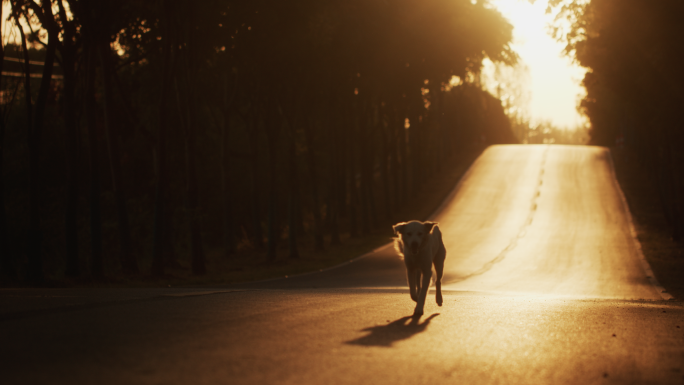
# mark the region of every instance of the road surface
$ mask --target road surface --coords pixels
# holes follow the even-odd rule
[[[411,319],[414,304],[408,296],[402,262],[388,245],[343,266],[315,274],[229,287],[193,289],[159,289],[80,291],[0,290],[0,313],[0,381],[4,384],[429,384],[439,383],[498,384],[684,384],[684,308],[658,285],[639,250],[628,210],[614,177],[609,151],[597,146],[533,146],[492,146],[478,159],[433,218],[440,223],[447,250],[444,284],[444,306],[438,308],[430,291],[423,318]]]

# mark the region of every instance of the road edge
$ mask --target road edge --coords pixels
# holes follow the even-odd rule
[[[658,281],[643,252],[641,244],[638,238],[636,229],[631,211],[625,195],[620,185],[616,175],[615,166],[613,158],[613,154],[610,148],[604,147],[608,153],[608,157],[612,179],[623,205],[628,221],[632,240],[642,267],[649,281],[654,288],[664,300],[670,300],[674,298]]]

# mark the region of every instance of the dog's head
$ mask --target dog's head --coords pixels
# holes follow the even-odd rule
[[[404,246],[404,253],[410,251],[413,255],[417,254],[424,243],[433,227],[438,223],[434,222],[429,222],[412,221],[408,222],[402,222],[395,225],[393,227],[395,233],[401,240]]]

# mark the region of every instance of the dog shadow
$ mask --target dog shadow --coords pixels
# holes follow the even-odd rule
[[[400,318],[386,325],[382,325],[365,328],[362,331],[371,333],[364,336],[344,343],[348,344],[366,346],[373,346],[390,347],[396,342],[407,339],[426,330],[427,327],[432,319],[439,315],[439,313],[435,313],[426,318],[421,324],[420,317],[414,316],[408,316]]]

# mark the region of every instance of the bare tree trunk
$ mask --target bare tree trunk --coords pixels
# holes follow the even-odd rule
[[[40,160],[42,132],[46,104],[51,82],[56,49],[58,42],[58,31],[54,23],[45,26],[48,31],[48,41],[43,72],[35,107],[32,114],[30,91],[29,59],[25,36],[22,28],[18,27],[22,38],[22,47],[24,51],[25,77],[25,87],[29,119],[29,141],[30,205],[27,254],[28,254],[28,280],[34,283],[41,283],[43,279],[42,246],[42,233],[40,228],[42,196],[42,169],[40,165]],[[50,2],[44,2],[42,11],[49,20],[54,20]],[[20,24],[18,19],[16,24]]]
[[[407,146],[406,137],[405,120],[406,116],[403,109],[400,109],[401,113],[399,116],[399,121],[397,125],[398,137],[399,155],[401,159],[400,167],[401,177],[401,201],[405,203],[409,195],[408,170]]]
[[[399,170],[398,153],[399,153],[397,141],[397,112],[393,104],[389,109],[389,120],[388,124],[390,163],[390,173],[392,181],[392,202],[395,209],[397,209],[401,202],[399,175]]]
[[[259,157],[258,126],[257,117],[254,115],[252,119],[247,119],[248,130],[249,141],[251,149],[250,154],[250,162],[252,178],[252,199],[251,203],[252,213],[252,222],[254,234],[253,236],[255,241],[254,245],[260,250],[264,248],[263,239],[263,232],[261,222],[261,213],[259,196],[260,194],[260,178],[258,165]]]
[[[353,146],[348,147],[349,154],[348,158],[349,170],[348,181],[349,185],[350,199],[349,215],[350,221],[349,225],[350,227],[350,237],[359,237],[359,229],[358,210],[359,202],[356,172],[356,157],[354,151]]]
[[[358,134],[358,102],[353,104],[350,113],[351,118],[347,128],[349,132],[347,136],[348,140],[346,148],[347,152],[348,175],[348,189],[350,197],[349,215],[350,237],[357,237],[360,235],[358,209],[359,211],[360,202],[357,183],[357,171],[358,147],[355,141]]]
[[[91,272],[94,277],[99,278],[104,276],[102,256],[102,230],[100,200],[100,168],[98,156],[98,137],[94,82],[96,69],[94,46],[90,46],[88,52],[86,75],[87,88],[85,100],[86,123],[88,128],[90,171],[90,218],[91,240]]]
[[[223,234],[224,239],[225,255],[227,257],[235,253],[237,248],[235,232],[235,220],[233,208],[233,198],[229,167],[230,159],[228,152],[228,135],[230,120],[230,116],[224,114],[224,126],[222,132],[222,184],[223,218],[223,225],[224,229]]]
[[[299,258],[299,254],[297,240],[298,227],[297,223],[300,209],[299,203],[298,184],[299,184],[296,157],[296,149],[294,135],[294,128],[291,128],[291,131],[289,147],[289,171],[290,175],[289,180],[288,225],[288,235],[289,257],[292,259]]]
[[[288,183],[288,238],[289,258],[294,259],[299,258],[298,242],[297,240],[300,227],[299,223],[301,215],[301,208],[299,194],[299,176],[297,164],[296,145],[296,127],[295,129],[296,103],[291,108],[288,115],[286,110],[283,116],[288,127],[287,137],[288,145],[288,170],[289,174]]]
[[[373,120],[373,115],[372,105],[369,104],[365,122],[367,126],[365,133],[366,152],[363,160],[364,164],[366,179],[366,187],[369,206],[369,215],[371,227],[375,227],[378,225],[379,221],[377,213],[375,191],[375,144],[376,146],[375,137],[376,137],[375,126]]]
[[[318,182],[316,170],[316,166],[313,143],[312,122],[309,121],[305,123],[305,135],[307,150],[307,163],[311,180],[313,204],[314,229],[315,251],[324,251],[323,223],[322,223],[320,202],[318,188]]]
[[[185,37],[186,42],[185,68],[183,79],[185,84],[185,106],[178,105],[179,111],[186,110],[185,125],[185,133],[186,139],[185,144],[186,162],[187,184],[186,188],[187,202],[186,207],[190,217],[191,253],[192,274],[199,275],[206,274],[205,256],[202,239],[199,209],[199,197],[196,166],[196,133],[198,128],[196,124],[197,120],[197,100],[196,87],[197,81],[194,76],[198,71],[195,58],[195,46],[197,39],[195,35],[194,26],[195,19],[193,14],[186,14],[184,18],[186,26]],[[177,95],[177,100],[182,100],[181,95]],[[177,87],[176,92],[180,92]]]
[[[360,165],[360,173],[362,208],[362,231],[364,235],[370,234],[370,230],[373,226],[372,212],[373,208],[372,189],[371,185],[372,181],[372,176],[370,175],[369,164],[369,156],[370,146],[368,142],[367,136],[362,139],[360,148],[361,152],[359,159]]]
[[[277,207],[277,149],[279,141],[281,129],[281,121],[276,111],[275,103],[266,102],[266,114],[268,117],[266,120],[266,130],[269,155],[269,206],[267,236],[268,240],[267,251],[267,258],[270,260],[275,260],[277,256],[277,245],[279,238],[278,234]]]
[[[65,217],[66,233],[66,263],[65,276],[74,277],[80,275],[78,248],[78,231],[77,214],[78,206],[79,152],[79,130],[76,118],[76,103],[75,98],[76,76],[75,72],[76,58],[76,47],[72,44],[73,32],[71,28],[65,27],[64,41],[60,47],[64,80],[63,94],[64,98],[64,120],[66,132],[66,143],[67,197]]]
[[[384,218],[389,221],[392,217],[392,206],[390,189],[391,190],[388,173],[389,147],[387,131],[384,122],[384,112],[380,102],[378,105],[378,117],[377,128],[379,135],[379,139],[381,143],[380,148],[380,156],[379,163],[384,205]]]
[[[443,122],[442,115],[444,102],[443,104],[444,95],[442,91],[437,87],[434,92],[436,109],[435,119],[434,120],[435,127],[434,133],[436,138],[435,142],[436,146],[435,153],[437,158],[435,167],[433,172],[437,172],[441,171],[443,161],[446,156],[446,143],[445,133],[443,129]]]
[[[329,123],[329,157],[330,187],[328,193],[328,213],[327,217],[331,239],[331,245],[337,245],[341,244],[339,225],[339,213],[341,203],[339,199],[340,171],[341,167],[340,160],[339,138],[338,131],[338,119],[333,124],[332,119]]]
[[[410,166],[411,180],[411,189],[414,196],[418,191],[425,179],[426,167],[424,160],[424,154],[426,134],[424,127],[421,123],[419,110],[421,106],[422,100],[414,100],[409,106],[409,141],[408,145],[410,150],[411,168]]]
[[[112,178],[112,183],[114,191],[119,229],[120,251],[120,259],[122,270],[125,274],[133,274],[139,272],[137,262],[132,253],[132,248],[131,235],[125,195],[123,189],[123,178],[120,161],[119,138],[113,123],[113,93],[111,81],[111,77],[113,71],[110,60],[111,49],[108,40],[102,40],[98,45],[98,51],[102,68],[104,91],[104,102],[105,132],[109,153]]]
[[[27,277],[30,282],[41,282],[43,278],[42,264],[40,222],[38,202],[40,198],[39,192],[41,187],[37,170],[39,157],[34,153],[38,151],[37,145],[39,138],[33,132],[33,106],[31,98],[30,69],[29,59],[25,33],[19,21],[17,19],[16,24],[21,36],[22,50],[24,58],[24,87],[27,116],[28,145],[29,151],[30,195],[30,222],[27,236],[28,240],[27,250],[28,258],[28,268]]]
[[[167,177],[166,154],[166,139],[169,123],[169,101],[168,96],[173,69],[173,62],[176,58],[173,54],[175,40],[172,31],[176,29],[171,26],[173,19],[173,11],[169,0],[162,2],[163,17],[162,42],[163,58],[161,76],[159,115],[159,120],[156,135],[156,171],[157,181],[155,191],[153,244],[153,257],[151,271],[152,276],[160,277],[164,275],[166,260],[163,253],[167,248],[165,244],[168,240],[167,217],[167,198],[166,193]]]
[[[232,97],[228,97],[228,80],[224,78],[223,109],[222,107],[223,117],[223,125],[221,133],[221,160],[223,211],[223,232],[225,252],[225,256],[228,257],[236,252],[235,225],[235,221],[233,207],[233,197],[229,165],[231,162],[229,155],[229,135],[231,119],[230,107],[235,96],[235,91]]]
[[[356,159],[357,172],[354,176],[359,178],[358,196],[359,200],[359,207],[361,211],[360,219],[361,221],[361,235],[368,235],[370,232],[370,204],[367,193],[368,182],[367,173],[366,160],[368,148],[367,137],[367,133],[363,130],[363,126],[366,121],[366,113],[365,106],[362,101],[357,111],[358,115],[355,120],[354,129],[355,133],[351,135],[356,139],[356,146],[358,149],[358,155]]]
[[[4,194],[3,162],[4,156],[4,143],[6,110],[4,108],[0,117],[0,278],[3,276],[14,278],[16,273],[12,262],[12,258],[9,254],[7,246],[6,223],[6,214]],[[0,89],[2,89],[3,79],[2,73],[4,61],[4,43],[0,38]],[[2,12],[0,12],[0,30],[2,30],[2,20],[3,22]]]
[[[198,205],[199,201],[197,183],[195,149],[195,141],[192,133],[189,133],[186,143],[186,153],[188,181],[187,190],[188,210],[190,214],[191,246],[192,273],[198,275],[202,275],[206,273],[205,255],[202,243],[199,209]]]
[[[341,121],[343,125],[340,129],[343,134],[339,135],[339,145],[338,143],[339,158],[338,163],[339,163],[338,186],[337,195],[339,211],[339,218],[348,218],[348,207],[347,203],[348,191],[347,177],[349,170],[349,164],[348,159],[349,153],[347,149],[349,145],[348,139],[346,134],[346,130],[348,127],[345,117],[341,117],[340,121]]]

